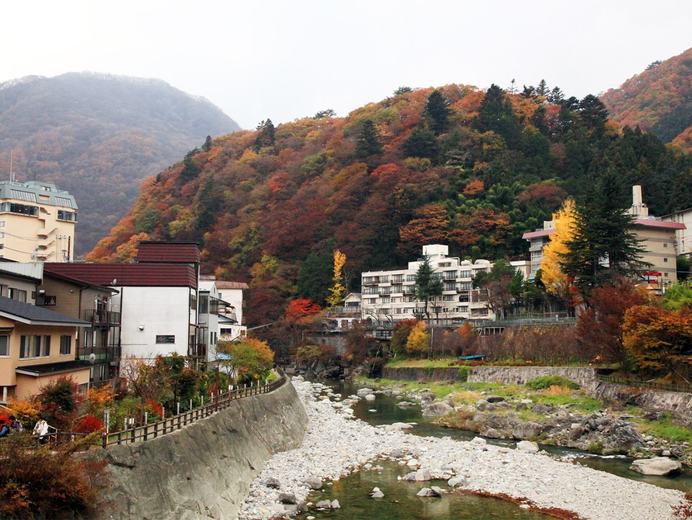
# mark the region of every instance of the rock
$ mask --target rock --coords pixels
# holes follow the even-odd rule
[[[374,487],[370,494],[371,498],[382,498],[384,497],[384,493],[377,487]]]
[[[545,415],[552,413],[554,411],[554,407],[551,405],[539,404],[535,404],[531,409],[532,412]]]
[[[485,400],[489,403],[497,403],[505,401],[505,398],[500,396],[487,396]]]
[[[447,485],[452,488],[464,485],[466,481],[463,477],[459,476],[456,476],[451,478],[447,481]]]
[[[666,457],[670,457],[671,455],[671,451],[667,449],[663,449],[661,453],[661,456]]]
[[[415,495],[421,497],[440,497],[446,492],[440,488],[436,486],[432,486],[431,488],[426,487],[422,489]]]
[[[407,408],[411,407],[416,406],[415,403],[408,401],[399,401],[401,402],[397,403],[397,406],[401,408]]]
[[[433,402],[423,407],[422,414],[425,417],[435,417],[445,415],[455,410],[448,402],[444,401],[436,401],[438,402]]]
[[[369,388],[361,388],[357,390],[356,395],[361,398],[366,396],[366,395],[374,393],[373,392],[373,390]]]
[[[489,402],[484,399],[479,399],[475,404],[476,408],[481,411],[483,411],[487,410]]]
[[[335,499],[335,500],[332,501],[330,505],[331,507],[331,509],[340,509],[341,506],[340,505],[339,501]]]
[[[392,449],[389,453],[389,456],[393,458],[401,458],[405,456],[405,450],[401,448],[394,448],[396,449]]]
[[[469,441],[472,445],[479,446],[484,446],[487,444],[486,440],[480,437],[475,437],[470,441]]]
[[[430,471],[426,469],[420,469],[415,472],[414,476],[414,480],[417,481],[428,481],[432,479],[432,476]]]
[[[323,485],[323,483],[321,479],[317,478],[309,478],[305,480],[305,483],[309,488],[313,490],[317,490],[322,489]]]
[[[265,480],[264,485],[269,488],[274,489],[280,489],[280,482],[277,478],[271,477],[270,477]]]
[[[418,460],[414,458],[412,458],[407,462],[407,466],[410,467],[417,467],[419,464]]]
[[[524,440],[517,443],[517,448],[518,450],[530,453],[536,453],[540,450],[536,442],[529,441]]]
[[[293,505],[297,504],[297,500],[296,496],[292,493],[279,493],[278,499],[280,503],[285,504],[289,504]]]
[[[376,395],[372,393],[365,395],[365,400],[368,401],[372,401],[376,400]]]
[[[321,500],[316,503],[316,508],[321,509],[331,509],[331,502],[328,500]]]
[[[405,430],[412,429],[413,425],[409,423],[397,422],[390,424],[388,428],[388,429],[395,430]]]
[[[646,475],[663,476],[680,471],[682,466],[680,462],[666,457],[656,457],[648,459],[640,459],[633,461],[630,469]]]

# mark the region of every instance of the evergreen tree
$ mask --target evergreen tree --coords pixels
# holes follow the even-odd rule
[[[379,138],[379,133],[372,120],[368,119],[362,123],[356,142],[356,155],[359,159],[364,160],[373,155],[376,155],[382,153],[382,147]]]
[[[484,132],[488,131],[492,131],[503,137],[505,141],[510,148],[516,148],[520,142],[521,132],[521,127],[514,113],[511,102],[500,87],[494,84],[488,89],[481,104],[478,115],[474,123],[477,129]]]
[[[449,123],[448,119],[451,112],[449,108],[449,102],[439,90],[434,90],[428,98],[425,109],[425,114],[431,130],[437,135],[443,133],[447,130]]]
[[[261,121],[257,127],[258,133],[255,142],[255,148],[257,151],[263,147],[269,147],[275,145],[275,128],[270,118],[265,121]]]
[[[547,95],[549,91],[546,81],[542,78],[536,90],[536,91],[539,96],[545,96]]]
[[[432,160],[436,160],[438,153],[438,145],[434,133],[427,128],[418,126],[414,129],[403,145],[403,149],[407,157],[416,157],[429,158]]]
[[[595,96],[591,95],[587,95],[578,103],[578,109],[581,121],[590,129],[600,134],[604,131],[608,116],[608,112],[604,104]]]
[[[310,252],[305,259],[299,270],[297,284],[298,296],[309,299],[321,305],[324,303],[329,293],[329,289],[332,279],[332,256],[329,248],[332,244],[327,244],[323,250]]]
[[[530,121],[542,134],[547,135],[548,131],[545,120],[546,113],[546,109],[543,105],[539,105],[536,109],[531,117]]]
[[[194,153],[199,151],[196,149],[187,153],[184,158],[183,163],[183,167],[181,171],[179,179],[181,183],[185,183],[192,179],[198,175],[200,171],[200,167],[195,163],[193,159]]]
[[[206,138],[202,148],[206,152],[210,151],[210,150],[212,146],[212,140],[211,136],[208,135]]]
[[[408,93],[412,92],[414,90],[410,87],[406,86],[402,86],[397,88],[394,92],[394,96],[399,96]]]
[[[417,299],[424,302],[424,313],[427,318],[430,319],[428,308],[430,300],[437,296],[441,296],[443,287],[441,279],[434,274],[428,258],[426,257],[416,273],[415,280],[415,294]]]
[[[216,220],[219,211],[221,206],[221,202],[218,195],[214,189],[214,182],[213,177],[208,177],[202,186],[197,198],[196,207],[196,218],[195,229],[198,236],[210,229]]]
[[[621,276],[635,276],[646,264],[641,261],[642,250],[638,240],[631,229],[632,217],[628,212],[630,206],[627,190],[620,176],[612,169],[608,169],[598,180],[587,188],[585,197],[576,203],[574,237],[565,243],[569,251],[561,255],[562,272],[573,279],[583,295],[588,296],[593,288],[610,282]]]

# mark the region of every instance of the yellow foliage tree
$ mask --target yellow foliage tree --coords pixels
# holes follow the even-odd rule
[[[338,249],[334,251],[333,258],[333,284],[329,290],[329,294],[327,298],[327,302],[330,307],[333,307],[337,305],[345,298],[347,290],[346,289],[342,282],[343,278],[343,268],[346,262],[346,255]]]
[[[572,300],[570,296],[574,280],[562,271],[561,265],[562,255],[566,254],[569,250],[567,243],[573,239],[575,231],[575,202],[571,199],[567,199],[560,210],[553,214],[553,219],[555,230],[550,236],[550,242],[544,247],[541,263],[541,280],[547,291],[568,303]]]
[[[425,322],[421,320],[416,323],[411,330],[407,339],[406,349],[409,354],[423,354],[428,352],[430,343],[430,336],[427,330],[427,327]]]

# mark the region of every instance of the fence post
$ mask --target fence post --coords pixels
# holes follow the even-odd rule
[[[157,438],[158,434],[158,422],[155,422],[154,425],[154,438]]]
[[[131,442],[134,443],[135,441],[135,429],[134,424],[131,430]]]
[[[148,440],[148,412],[145,411],[144,414],[144,428],[143,439],[144,441]]]
[[[108,434],[109,433],[106,432],[102,433],[102,448],[104,448],[104,450],[107,446]]]
[[[176,415],[179,415],[180,413],[180,402],[177,402],[176,405]]]

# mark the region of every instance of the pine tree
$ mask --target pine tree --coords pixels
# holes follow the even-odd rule
[[[212,140],[211,136],[208,135],[206,138],[202,148],[205,152],[211,151],[210,150],[212,146]]]
[[[258,133],[255,142],[255,148],[258,152],[262,147],[269,147],[275,145],[275,128],[270,118],[265,121],[261,121],[257,127]]]
[[[510,148],[516,148],[520,142],[521,132],[521,127],[514,113],[511,102],[507,97],[501,88],[494,84],[488,89],[481,104],[477,118],[474,122],[474,126],[482,132],[492,131],[503,137],[505,141]]]
[[[600,134],[604,131],[608,116],[608,112],[604,104],[596,96],[588,95],[579,102],[578,109],[582,122],[590,129]]]
[[[541,79],[537,88],[536,91],[539,96],[545,96],[547,95],[549,91],[546,81],[543,79]]]
[[[614,170],[609,169],[595,182],[590,184],[586,191],[586,196],[575,206],[575,226],[573,238],[566,243],[568,251],[561,255],[562,271],[574,280],[582,295],[588,296],[594,287],[603,285],[623,276],[636,276],[638,271],[647,265],[641,261],[642,249],[638,240],[631,229],[632,217],[628,212],[629,206],[627,191],[621,179]]]
[[[428,98],[425,109],[425,115],[428,120],[430,128],[436,135],[443,133],[447,130],[449,123],[448,119],[451,112],[448,106],[449,102],[439,90],[434,90]]]
[[[415,157],[428,158],[432,160],[436,159],[439,152],[435,134],[427,128],[418,126],[412,131],[409,137],[405,142],[403,146],[404,151],[407,157]]]
[[[372,120],[368,119],[362,123],[356,142],[356,154],[359,159],[364,160],[373,155],[376,155],[382,153],[382,147],[379,138],[379,133],[375,125]]]
[[[424,302],[424,313],[427,318],[430,319],[428,308],[430,300],[435,297],[442,295],[442,282],[440,278],[434,274],[428,258],[426,257],[416,273],[415,280],[415,294],[417,299]]]

